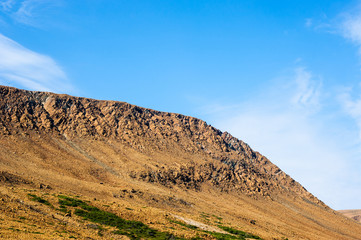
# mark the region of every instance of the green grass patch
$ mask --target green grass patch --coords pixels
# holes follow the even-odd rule
[[[261,238],[252,234],[248,233],[229,227],[227,227],[219,225],[218,227],[231,234],[228,234],[222,233],[207,231],[201,231],[210,235],[216,239],[219,240],[244,240],[248,238],[256,239],[260,239],[261,240]],[[187,224],[183,222],[180,221],[170,220],[171,223],[175,223],[193,230],[199,230],[199,228],[193,225]],[[203,239],[198,236],[198,237],[193,239]]]
[[[210,215],[206,213],[202,212],[200,213],[202,214],[200,214],[202,218],[206,218],[206,219],[210,218]]]
[[[215,215],[211,215],[219,221],[222,221],[224,219],[221,217],[219,217]]]
[[[96,223],[113,227],[115,227],[119,230],[114,231],[113,233],[127,236],[131,239],[164,239],[181,240],[183,239],[166,232],[161,232],[157,230],[150,228],[142,222],[136,221],[126,220],[112,213],[105,211],[93,206],[89,205],[85,202],[78,199],[72,198],[62,195],[59,196],[59,202],[60,206],[75,207],[74,214],[81,217],[86,220]]]
[[[16,229],[16,228],[11,227],[9,228],[8,229],[8,230],[17,231],[22,231],[20,229]]]
[[[238,230],[233,228],[220,225],[218,227],[224,230],[225,231],[230,233],[238,237],[235,239],[243,239],[250,238],[257,239],[261,239],[261,238],[252,234],[244,232],[245,231]]]
[[[38,202],[44,204],[48,206],[53,206],[48,201],[42,198],[37,196],[34,194],[28,194],[28,195],[30,199],[30,200]]]
[[[70,213],[71,211],[66,208],[66,206],[62,205],[61,204],[57,210],[66,214],[66,213]]]
[[[95,223],[117,228],[113,233],[116,234],[128,236],[131,240],[140,239],[145,239],[160,240],[164,239],[169,240],[185,240],[167,232],[162,232],[151,228],[142,222],[136,221],[126,220],[110,212],[104,211],[96,207],[90,205],[86,202],[75,198],[68,197],[63,195],[59,195],[58,198],[60,205],[58,210],[64,212],[69,212],[68,208],[72,206],[74,214],[81,217],[85,220]],[[197,227],[180,221],[170,220],[170,222],[174,223],[193,230],[198,230],[211,236],[218,240],[245,240],[246,238],[261,239],[260,237],[233,228],[220,225],[218,227],[229,233],[228,234],[206,231],[201,230]],[[201,216],[207,220],[210,218],[210,214],[202,213]],[[198,240],[202,239],[198,236],[191,240]],[[102,229],[97,232],[102,237]],[[220,221],[221,218],[213,216]]]
[[[186,227],[193,230],[197,230],[198,228],[198,227],[193,225],[187,224],[183,222],[174,220],[170,220],[171,223],[175,223],[182,226]]]
[[[237,236],[232,235],[228,234],[220,233],[216,232],[204,231],[207,233],[212,236],[218,240],[235,240],[242,239],[242,240],[246,238],[240,238]]]

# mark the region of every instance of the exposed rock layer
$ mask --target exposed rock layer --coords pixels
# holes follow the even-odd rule
[[[225,132],[223,133],[201,120],[179,114],[161,112],[136,106],[123,102],[101,101],[42,92],[34,92],[5,87],[0,87],[0,127],[2,134],[15,134],[32,131],[50,133],[56,135],[62,135],[67,138],[88,137],[96,139],[117,139],[142,152],[163,151],[172,148],[177,148],[190,153],[203,153],[209,155],[214,161],[201,164],[196,162],[179,166],[154,170],[144,170],[138,173],[132,173],[136,177],[151,182],[158,182],[169,187],[175,184],[189,188],[200,189],[203,182],[207,182],[226,191],[237,190],[253,195],[271,196],[272,191],[289,191],[306,198],[315,203],[322,204],[319,200],[310,194],[305,189],[259,153],[252,150],[248,145]]]

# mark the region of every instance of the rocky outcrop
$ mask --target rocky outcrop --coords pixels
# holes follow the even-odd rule
[[[361,215],[356,215],[358,216],[353,216],[352,219],[354,219],[356,221],[361,222]]]
[[[0,171],[0,183],[15,184],[30,184],[30,182],[28,180],[24,179],[21,177],[5,171]]]
[[[181,166],[150,169],[128,173],[133,177],[149,182],[158,183],[170,187],[174,185],[192,189],[201,190],[203,183],[218,187],[223,191],[240,191],[249,195],[270,196],[274,192],[282,192],[291,193],[317,204],[325,205],[308,192],[299,184],[273,164],[265,157],[254,151],[245,143],[226,132],[222,132],[203,121],[199,119],[174,113],[161,112],[132,105],[124,102],[102,101],[43,92],[36,92],[21,90],[15,88],[0,86],[0,134],[4,135],[25,134],[48,134],[69,139],[78,138],[107,139],[115,139],[142,153],[159,152],[176,149],[188,154],[199,154],[207,159],[205,163],[194,162],[185,163]]]

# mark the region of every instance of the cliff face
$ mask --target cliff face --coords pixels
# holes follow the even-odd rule
[[[35,92],[0,86],[0,196],[7,207],[3,207],[0,200],[0,219],[12,216],[14,221],[18,218],[16,209],[26,209],[29,204],[23,204],[22,191],[35,191],[39,194],[55,196],[61,192],[86,198],[104,201],[104,207],[110,203],[132,209],[137,212],[127,216],[138,221],[150,221],[158,230],[170,229],[169,216],[182,215],[181,219],[192,218],[214,227],[219,226],[221,218],[228,225],[254,233],[265,239],[358,239],[361,234],[361,227],[346,219],[329,208],[266,158],[250,148],[247,144],[228,133],[219,131],[202,120],[180,114],[161,112],[132,105],[124,102],[102,101],[43,92]],[[156,224],[144,210],[149,207],[161,224]],[[42,217],[54,215],[54,209],[47,209],[50,213]],[[69,226],[74,224],[75,219],[67,219]],[[124,215],[115,208],[112,212]],[[79,232],[79,239],[81,231],[88,232],[86,227]],[[11,231],[7,237],[15,237]],[[54,225],[47,225],[46,230]],[[196,236],[194,232],[188,236]]]
[[[166,151],[174,149],[193,154],[205,154],[209,160],[200,162],[186,162],[182,165],[176,167],[169,165],[167,169],[145,170],[130,173],[132,177],[151,182],[158,182],[167,186],[178,185],[199,190],[204,182],[218,187],[225,191],[240,191],[252,195],[271,196],[273,192],[291,192],[319,204],[323,204],[310,194],[305,189],[259,153],[252,150],[248,145],[225,132],[223,133],[201,120],[179,114],[161,112],[143,108],[126,103],[110,101],[102,101],[41,92],[32,92],[6,87],[0,87],[0,129],[2,134],[14,135],[24,132],[50,133],[55,136],[64,136],[68,138],[116,139],[131,147],[144,153],[156,151]]]

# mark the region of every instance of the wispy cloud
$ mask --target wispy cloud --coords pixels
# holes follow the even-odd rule
[[[323,32],[332,33],[332,34],[337,33],[337,31],[334,25],[333,20],[328,17],[325,13],[321,13],[316,17],[310,18],[306,18],[304,21],[304,26],[309,29],[312,30],[319,32]]]
[[[72,92],[73,88],[64,72],[58,64],[50,57],[37,53],[26,48],[14,41],[0,34],[0,82],[6,85],[10,85],[18,87],[24,87],[33,90],[37,90],[59,92]]]
[[[309,18],[305,19],[305,26],[307,27],[311,27],[313,25],[313,21],[312,18]]]
[[[13,7],[15,3],[15,0],[5,0],[1,2],[0,1],[0,6],[2,10],[6,12],[10,11]]]
[[[317,111],[320,107],[320,95],[322,83],[320,79],[314,80],[315,77],[308,71],[302,68],[295,69],[294,81],[293,81],[296,86],[295,91],[290,101],[295,105],[311,111]]]
[[[63,0],[55,0],[57,1],[51,0],[6,0],[0,3],[0,10],[6,15],[15,21],[15,22],[34,27],[42,27],[45,23],[48,24],[45,20],[48,16],[52,14],[51,10],[63,5]]]
[[[216,108],[212,106],[205,106],[206,117],[215,126],[245,141],[254,149],[263,154],[302,184],[309,190],[332,207],[340,209],[344,206],[352,206],[355,197],[361,201],[361,195],[342,195],[343,191],[349,190],[353,187],[354,191],[361,191],[359,187],[360,177],[352,171],[351,163],[347,161],[351,159],[343,127],[339,125],[332,114],[326,113],[323,110],[330,101],[338,102],[327,98],[332,94],[325,93],[321,78],[304,68],[298,67],[271,82],[269,86],[261,90],[249,99],[237,104],[229,104],[215,103]],[[346,186],[345,180],[352,177],[354,181]],[[334,185],[333,190],[329,188],[330,184]],[[337,190],[341,194],[334,194]],[[208,111],[213,108],[212,112]]]
[[[359,47],[359,52],[361,55],[361,12],[358,14],[349,14],[345,15],[344,19],[341,24],[340,27],[340,33],[341,33],[343,37],[350,40]]]
[[[346,11],[341,13],[338,19],[339,20],[337,25],[338,29],[338,34],[342,36],[349,41],[351,41],[358,49],[358,53],[361,57],[361,3],[360,1],[355,5]],[[345,113],[349,115],[354,121],[358,127],[359,135],[359,140],[361,144],[361,94],[356,95],[356,97],[352,95],[353,92],[360,91],[360,88],[353,86],[349,86],[344,88],[343,90],[338,96],[341,104]],[[360,150],[361,152],[361,145]]]
[[[343,91],[344,92],[339,95],[339,98],[345,112],[354,119],[359,129],[359,134],[360,140],[361,142],[361,94],[355,98],[354,99],[351,95],[352,88],[348,88]]]
[[[280,78],[281,80],[274,81],[272,86],[266,89],[247,101],[239,104],[238,106],[234,105],[230,108],[225,107],[217,109],[223,110],[221,116],[226,116],[217,120],[217,124],[223,128],[230,131],[250,143],[258,149],[268,152],[277,153],[284,152],[283,143],[295,142],[296,144],[310,143],[313,138],[314,132],[313,125],[308,123],[310,116],[317,114],[322,104],[321,101],[321,80],[314,77],[310,72],[303,68],[296,68],[291,75]]]

